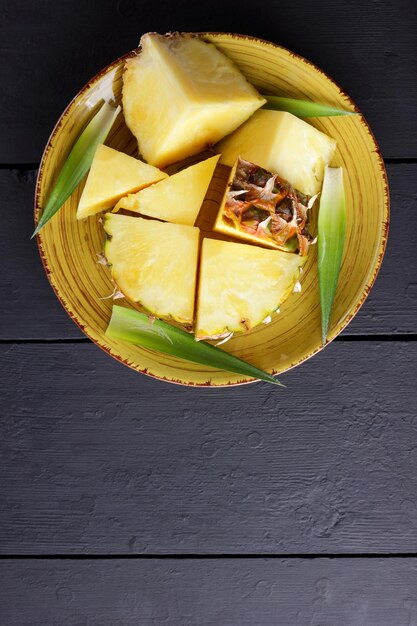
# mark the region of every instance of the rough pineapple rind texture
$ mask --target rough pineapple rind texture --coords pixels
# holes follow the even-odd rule
[[[184,225],[194,225],[214,172],[219,156],[216,155],[189,167],[135,194],[129,195],[121,199],[114,210],[125,209],[158,219]]]
[[[141,38],[141,52],[135,57],[127,60],[123,80],[123,106],[126,123],[138,141],[140,152],[149,163],[162,167],[199,152],[207,145],[215,143],[238,127],[266,102],[231,61],[212,45],[198,38],[180,34],[165,36],[149,33]]]
[[[233,133],[218,144],[215,149],[222,155],[219,162],[232,167],[239,156],[247,160],[257,164],[287,180],[297,189],[306,195],[313,196],[321,190],[325,165],[329,164],[336,149],[336,141],[304,121],[287,112],[263,109],[258,111],[244,124]]]
[[[133,192],[165,178],[167,174],[154,167],[128,155],[101,144],[99,144],[96,150],[90,170],[79,203],[77,211],[77,219],[83,219],[99,212],[113,207],[118,200],[124,195]]]
[[[235,176],[237,165],[237,160],[233,166],[229,176],[226,188],[213,227],[213,231],[217,232],[236,239],[250,242],[264,247],[281,250],[291,251],[291,246],[280,246],[272,240],[265,238],[261,238],[257,236],[236,228],[235,224],[229,223],[225,218],[225,206],[227,199],[227,195],[233,182]]]
[[[186,325],[191,325],[193,320],[199,237],[199,229],[191,226],[186,226],[109,213],[104,216],[104,229],[109,238],[105,244],[105,256],[111,268],[111,275],[120,290],[127,298],[142,305],[156,316],[175,320]]]
[[[284,246],[280,246],[270,239],[262,239],[245,231],[236,229],[235,227],[225,222],[223,218],[223,210],[221,209],[218,214],[213,227],[214,232],[217,232],[237,240],[247,241],[253,244],[263,247],[276,250],[284,250],[288,253],[296,252],[296,244],[295,240]]]
[[[238,170],[239,162],[242,167],[240,156],[234,164],[230,172],[225,191],[213,227],[214,231],[239,240],[248,241],[257,245],[287,252],[295,252],[299,250],[300,254],[304,255],[308,253],[308,246],[300,250],[300,243],[296,234],[288,238],[284,243],[280,243],[272,238],[268,231],[266,233],[258,230],[256,233],[249,232],[234,221],[227,208],[228,197],[231,191],[240,191],[240,186],[239,181],[235,181]],[[305,224],[301,225],[301,214],[300,212],[298,223],[300,226],[300,234],[302,234]],[[275,209],[275,213],[280,215],[279,205],[281,201],[279,200]],[[255,165],[248,162],[244,167],[244,171],[248,172],[248,166]],[[305,232],[303,236],[305,241],[312,239]],[[258,198],[264,201],[266,196],[262,197],[259,193]],[[256,196],[252,195],[252,202],[256,202]],[[283,189],[287,182],[282,179]],[[294,188],[290,193],[298,193]],[[236,200],[242,199],[244,196],[238,196]]]
[[[208,239],[204,239],[202,248],[198,297],[197,304],[196,339],[216,337],[228,332],[238,333],[247,331],[261,323],[271,312],[276,310],[292,291],[305,259],[297,255],[237,243]]]
[[[223,218],[223,210],[220,209],[213,227],[214,231],[238,240],[243,240],[267,248],[278,250],[283,250],[283,246],[280,246],[271,240],[269,239],[261,239],[258,237],[242,230],[238,230],[235,226],[227,224]]]

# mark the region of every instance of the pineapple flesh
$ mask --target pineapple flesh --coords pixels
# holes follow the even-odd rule
[[[266,101],[244,77],[233,63],[214,46],[194,36],[177,34],[162,36],[155,33],[147,33],[141,39],[141,52],[136,56],[127,60],[123,80],[123,106],[126,123],[138,141],[140,152],[148,162],[158,167],[162,167],[197,153],[206,146],[215,143],[233,131],[252,115]]]
[[[93,160],[79,203],[77,211],[77,219],[84,219],[89,216],[113,207],[122,196],[140,189],[167,177],[167,174],[154,167],[100,143],[96,150]]]
[[[239,333],[248,331],[266,319],[271,312],[275,311],[292,291],[297,280],[305,258],[298,255],[232,242],[209,239],[203,239],[197,307],[197,314],[195,335],[197,339],[218,338],[230,333]]]
[[[296,190],[285,180],[253,163],[244,160],[239,157],[231,172],[228,183],[214,226],[215,231],[254,243],[277,249],[288,251],[298,250],[301,255],[307,255],[312,238],[307,230],[308,212],[314,202],[314,197],[310,199]]]
[[[124,209],[162,220],[185,225],[194,225],[214,172],[219,156],[219,154],[189,167],[161,181],[134,194],[129,195],[121,199],[116,206],[114,210]]]
[[[199,228],[162,222],[109,213],[104,216],[104,228],[108,238],[105,244],[104,253],[110,267],[112,278],[122,293],[129,299],[140,304],[157,317],[172,319],[190,327],[193,322],[199,239]]]
[[[335,152],[336,146],[336,141],[304,121],[287,112],[262,109],[258,111],[244,124],[233,133],[218,144],[216,148],[221,155],[220,163],[233,167],[236,160],[239,156],[277,174],[286,180],[298,190],[308,196],[313,196],[321,190],[325,165],[329,164]]]

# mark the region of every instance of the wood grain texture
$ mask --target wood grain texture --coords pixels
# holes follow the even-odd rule
[[[2,236],[0,240],[0,255],[2,266],[0,281],[0,295],[2,304],[0,308],[0,339],[76,339],[83,336],[62,307],[51,288],[46,276],[35,241],[30,239],[33,229],[33,202],[37,171],[23,169],[0,170],[0,193],[3,209]]]
[[[29,170],[0,170],[0,191],[5,212],[3,224],[3,235],[0,239],[0,255],[3,265],[3,271],[0,276],[0,290],[2,305],[0,312],[0,338],[9,340],[38,339],[76,339],[84,337],[62,308],[49,285],[40,261],[36,245],[29,237],[33,229],[33,197],[36,172]],[[353,335],[409,333],[416,332],[417,306],[417,259],[415,253],[417,246],[417,229],[410,228],[407,234],[407,245],[404,244],[404,230],[414,219],[416,200],[415,188],[409,182],[417,178],[417,165],[411,164],[387,165],[391,196],[391,224],[387,249],[380,273],[368,298],[358,314],[344,331],[343,336]]]
[[[0,52],[4,60],[0,68],[1,83],[8,86],[2,97],[0,163],[38,162],[49,134],[62,111],[73,96],[101,68],[136,46],[142,33],[152,30],[166,32],[174,29],[192,31],[210,30],[243,33],[261,37],[280,44],[310,59],[334,78],[357,103],[373,128],[385,157],[417,157],[417,119],[414,113],[414,104],[417,98],[417,46],[416,42],[417,14],[412,0],[342,0],[336,3],[326,0],[318,5],[299,0],[284,4],[266,0],[254,11],[250,0],[234,0],[225,4],[222,0],[211,0],[210,9],[203,12],[199,4],[184,0],[159,0],[150,8],[145,0],[109,0],[100,3],[100,10],[94,0],[64,0],[57,5],[53,0],[21,1],[4,0],[0,12]]]
[[[135,373],[111,359],[92,344],[1,346],[3,393],[1,426],[1,470],[0,552],[6,554],[233,553],[376,553],[415,551],[417,544],[417,465],[415,383],[417,371],[417,344],[413,342],[364,342],[335,342],[317,357],[282,377],[287,389],[277,389],[263,383],[240,388],[195,390],[169,385]]]
[[[417,579],[416,562],[412,559],[355,559],[333,560],[324,558],[311,560],[292,559],[214,560],[200,559],[191,561],[170,559],[162,561],[151,559],[130,561],[106,560],[96,562],[59,560],[3,561],[0,568],[0,624],[7,626],[184,626],[412,626],[417,623],[417,604],[415,598]]]

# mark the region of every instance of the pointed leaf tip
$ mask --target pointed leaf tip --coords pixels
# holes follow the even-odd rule
[[[288,112],[299,117],[317,117],[342,116],[361,115],[356,111],[351,111],[316,102],[278,96],[264,96],[267,101],[263,108],[268,109]]]
[[[326,344],[333,304],[336,292],[343,255],[346,230],[346,212],[343,176],[343,168],[326,166],[325,171],[321,196],[318,221],[318,271],[323,345]]]
[[[258,379],[282,387],[286,387],[281,382],[270,374],[204,341],[195,341],[194,336],[159,319],[154,319],[152,324],[149,323],[149,316],[137,311],[114,305],[109,325],[105,333],[109,338],[127,342],[160,352],[173,355],[180,358],[214,368]]]
[[[105,141],[121,108],[120,106],[115,108],[111,105],[105,102],[90,121],[74,143],[53,187],[32,237],[33,238],[48,222],[62,206],[78,185],[91,166],[97,146]]]

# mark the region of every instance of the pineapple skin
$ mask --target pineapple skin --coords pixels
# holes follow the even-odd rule
[[[162,36],[152,32],[141,37],[141,51],[136,57],[127,60],[123,80],[123,106],[126,123],[138,141],[140,152],[148,162],[158,167],[162,167],[197,153],[207,146],[215,143],[238,127],[266,102],[231,61],[212,45],[196,37],[178,34]]]
[[[233,133],[218,144],[215,149],[222,155],[219,162],[232,167],[239,156],[246,160],[253,162],[287,180],[297,189],[309,197],[319,193],[322,185],[325,165],[329,164],[336,150],[336,141],[315,128],[306,122],[287,112],[263,109],[258,111],[244,124]]]
[[[225,212],[225,206],[227,199],[228,190],[229,191],[236,173],[237,161],[233,165],[233,166],[229,176],[226,188],[213,227],[213,231],[217,232],[236,239],[250,242],[267,248],[276,249],[284,249],[268,238],[262,239],[256,236],[242,230],[238,230],[235,226],[227,223],[224,218]]]
[[[114,210],[124,209],[158,219],[184,225],[194,225],[214,172],[220,155],[216,155],[189,167],[144,189],[137,193],[129,195],[119,201]]]
[[[96,150],[84,188],[77,208],[77,219],[84,219],[89,216],[113,207],[118,200],[125,194],[136,191],[167,177],[167,174],[152,166],[103,144],[99,144]]]
[[[233,226],[226,223],[223,218],[223,212],[222,207],[220,209],[213,227],[214,231],[232,238],[239,240],[243,240],[266,248],[278,250],[283,250],[283,247],[278,245],[269,239],[260,239],[260,238],[240,230],[238,230]]]
[[[246,332],[258,325],[273,312],[277,310],[282,303],[292,292],[306,258],[284,252],[257,247],[239,243],[204,238],[201,256],[195,333],[196,339],[215,339],[230,333],[239,333]]]
[[[233,166],[230,172],[226,188],[213,226],[213,231],[217,232],[236,239],[246,241],[264,247],[287,252],[297,252],[298,242],[294,236],[292,240],[287,240],[284,244],[280,244],[268,236],[263,237],[258,234],[252,234],[237,226],[233,221],[228,219],[226,208],[229,193],[232,189],[240,159],[239,157]]]
[[[196,283],[199,239],[199,228],[160,222],[136,217],[107,213],[104,217],[104,228],[107,238],[104,247],[104,252],[113,280],[121,292],[132,301],[140,304],[155,316],[176,321],[188,327],[193,325],[194,304]]]

